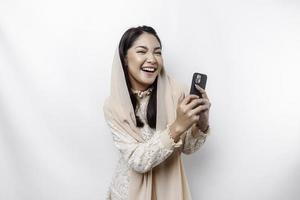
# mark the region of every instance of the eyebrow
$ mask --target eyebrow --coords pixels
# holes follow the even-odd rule
[[[145,46],[138,46],[136,47],[134,48],[140,48],[149,49]],[[155,47],[154,50],[155,50],[159,49],[160,51],[161,47]]]

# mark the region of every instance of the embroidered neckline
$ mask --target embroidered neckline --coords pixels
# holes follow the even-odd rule
[[[152,92],[154,87],[153,86],[144,91],[136,90],[135,90],[131,88],[131,89],[134,95],[135,94],[137,97],[142,98],[143,98],[150,95]]]

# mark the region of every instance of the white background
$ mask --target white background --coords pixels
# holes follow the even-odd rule
[[[111,136],[103,117],[102,107],[104,100],[109,95],[111,65],[114,51],[123,32],[129,27],[146,24],[155,27],[163,43],[163,54],[167,71],[180,82],[189,86],[192,74],[196,71],[208,74],[207,91],[212,103],[210,121],[212,133],[201,150],[192,155],[183,157],[193,199],[216,200],[296,200],[300,198],[300,105],[299,79],[300,55],[300,1],[267,0],[259,1],[248,0],[240,1],[231,0],[189,1],[170,0],[162,1],[155,0],[149,1],[134,0],[129,1],[61,0],[0,0],[0,200],[103,200],[110,182],[117,160],[117,151],[113,145]]]

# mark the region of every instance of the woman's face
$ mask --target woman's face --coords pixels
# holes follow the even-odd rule
[[[144,33],[138,37],[133,44],[131,48],[128,49],[127,54],[125,60],[128,66],[128,72],[131,85],[133,89],[138,90],[144,91],[151,85],[152,85],[156,78],[160,72],[163,65],[163,59],[161,53],[161,47],[156,37],[148,33]]]

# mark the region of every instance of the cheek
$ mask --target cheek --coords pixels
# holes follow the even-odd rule
[[[141,73],[140,69],[141,65],[140,62],[134,61],[132,61],[128,63],[128,73],[131,75],[137,77],[135,76],[139,76],[140,71]]]
[[[157,59],[157,60],[159,68],[162,68],[164,64],[163,65],[163,60],[164,59],[161,58]]]
[[[128,73],[132,76],[136,76],[138,72],[138,69],[131,64],[131,65],[128,66]]]
[[[128,66],[133,70],[139,70],[142,65],[143,65],[144,61],[144,59],[135,57],[136,58],[129,59],[128,62]]]

